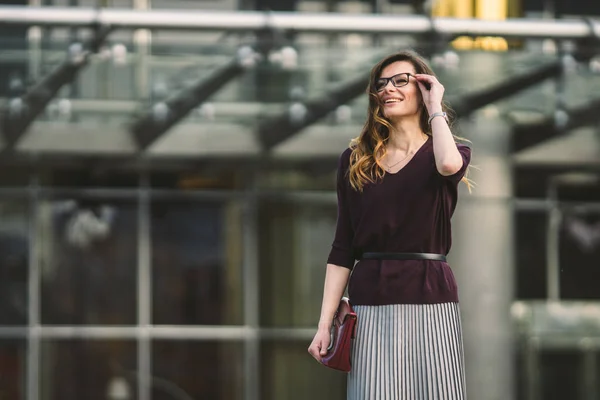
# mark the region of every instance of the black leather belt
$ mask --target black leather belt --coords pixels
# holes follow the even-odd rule
[[[361,259],[393,260],[426,260],[441,261],[446,262],[446,256],[441,254],[427,253],[405,253],[383,252],[367,252],[363,253]]]

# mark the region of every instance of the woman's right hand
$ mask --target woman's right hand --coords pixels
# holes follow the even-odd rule
[[[321,362],[323,356],[327,355],[327,349],[329,345],[331,340],[329,331],[325,329],[319,329],[315,335],[311,344],[308,349],[309,354],[319,362]]]

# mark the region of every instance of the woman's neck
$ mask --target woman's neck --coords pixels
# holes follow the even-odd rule
[[[418,120],[403,120],[392,124],[393,128],[390,132],[390,136],[387,145],[388,150],[399,150],[403,152],[407,152],[420,147],[427,138],[426,134],[422,132],[420,125]]]

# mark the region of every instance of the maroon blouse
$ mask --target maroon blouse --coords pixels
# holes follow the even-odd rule
[[[336,233],[327,263],[352,269],[348,290],[349,297],[353,305],[416,304],[458,302],[457,285],[449,265],[445,262],[424,260],[360,260],[362,252],[412,252],[435,253],[447,255],[451,247],[451,219],[458,200],[458,184],[464,175],[471,158],[471,148],[461,144],[456,144],[463,159],[463,167],[453,176],[442,176],[436,169],[433,148],[433,141],[430,136],[405,167],[396,173],[386,173],[379,182],[365,185],[361,194],[350,187],[348,172],[351,149],[347,149],[340,155],[337,178],[338,212]]]

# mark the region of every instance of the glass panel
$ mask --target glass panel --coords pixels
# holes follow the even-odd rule
[[[27,77],[27,65],[25,61],[21,56],[22,52],[20,51],[26,47],[26,28],[19,27],[1,26],[0,31],[0,74],[3,78],[0,82],[0,97],[16,95],[25,85]]]
[[[119,325],[136,323],[137,285],[137,206],[131,202],[102,199],[84,200],[72,199],[42,201],[39,206],[39,237],[42,272],[42,292],[41,311],[43,324],[66,324]]]
[[[320,365],[306,352],[310,340],[299,342],[264,342],[261,347],[261,392],[263,400],[277,400],[281,399],[292,400],[303,400],[307,399],[316,400],[341,400],[346,398],[346,375]]]
[[[238,202],[208,201],[197,202],[181,201],[157,201],[152,202],[151,212],[153,283],[153,320],[155,324],[198,324],[205,325],[242,324],[242,281],[241,206]]]
[[[585,396],[580,396],[582,371],[582,358],[580,353],[575,351],[555,350],[542,351],[539,355],[539,371],[541,382],[541,398],[546,400],[558,400],[566,398],[581,399],[585,399]]]
[[[153,389],[152,396],[153,400],[169,400],[174,398],[172,394],[181,393],[177,398],[202,399],[237,400],[243,399],[243,345],[239,343],[168,341],[161,341],[153,342]]]
[[[585,206],[563,208],[562,213],[559,244],[560,286],[560,294],[562,299],[600,299],[600,293],[596,282],[600,282],[600,268],[596,268],[600,254],[600,212]],[[578,174],[562,175],[562,184],[557,185],[557,197],[561,200],[567,202],[583,202],[600,205],[600,175],[592,173],[586,174]]]
[[[24,400],[26,395],[26,345],[24,341],[8,340],[2,340],[0,343],[0,399],[7,399]]]
[[[223,36],[210,32],[159,31],[154,31],[150,56],[138,52],[128,32],[119,31],[112,33],[110,41],[77,77],[74,85],[67,85],[38,120],[63,121],[67,119],[88,125],[119,127],[137,114],[149,111],[151,103],[168,98],[202,78],[219,66],[234,58],[239,47],[248,44],[236,36]],[[247,126],[255,125],[257,116],[277,110],[284,111],[292,101],[316,97],[336,86],[352,79],[359,73],[367,74],[373,64],[393,49],[409,43],[407,37],[380,37],[375,45],[367,35],[353,35],[352,40],[342,34],[337,41],[325,35],[298,34],[290,44],[296,52],[272,52],[272,62],[266,62],[234,79],[211,97],[210,104],[190,114],[185,121],[201,124],[216,117],[216,122],[238,121]],[[466,93],[506,81],[518,73],[535,69],[544,63],[554,60],[555,55],[532,51],[484,52],[449,51],[431,61],[445,87],[448,99],[454,99]],[[22,29],[10,28],[0,43],[0,74],[9,78],[0,84],[0,96],[11,96],[29,86],[28,80],[38,81],[64,59],[69,45],[67,29],[46,29],[44,45],[39,51],[34,41],[30,46]],[[550,81],[517,94],[508,100],[496,102],[503,109],[522,109],[550,112],[554,107],[555,84]],[[567,75],[566,89],[569,102],[584,104],[597,93],[599,81],[586,67]],[[362,93],[358,102],[348,100],[351,109],[350,120],[356,124],[357,135],[364,119],[367,97]],[[287,60],[286,54],[291,54],[290,62],[298,64],[292,68],[282,68],[281,60]],[[334,118],[324,118],[324,124],[330,123]],[[88,36],[82,29],[78,36]]]
[[[84,152],[106,157],[112,152],[135,154],[125,127],[152,109],[152,104],[172,97],[210,74],[219,66],[234,58],[240,45],[247,44],[235,35],[224,36],[213,33],[160,30],[153,33],[150,55],[142,55],[132,43],[130,34],[118,31],[111,35],[110,43],[90,63],[77,78],[75,85],[67,85],[37,119],[39,131],[20,144],[27,151],[59,152],[64,157],[65,147],[70,149],[72,140],[65,140],[69,145],[44,146],[58,128],[60,137],[72,137],[74,131],[106,138],[104,142],[97,138],[83,143],[73,140],[72,147]],[[297,51],[275,52],[265,62],[239,76],[234,76],[206,102],[192,110],[173,131],[169,131],[150,152],[154,155],[171,157],[192,156],[195,151],[210,156],[227,158],[233,154],[254,157],[257,151],[251,131],[268,115],[288,112],[293,102],[317,98],[337,86],[342,87],[359,73],[365,76],[374,63],[393,48],[402,48],[401,42],[408,43],[407,37],[381,36],[375,45],[368,35],[341,35],[333,41],[327,35],[297,34],[289,44]],[[430,61],[445,86],[448,100],[455,105],[466,93],[489,88],[493,85],[508,82],[518,74],[532,71],[555,58],[553,53],[544,54],[535,43],[528,51],[486,52],[445,51]],[[343,100],[345,104],[274,150],[287,160],[292,156],[312,157],[314,152],[329,159],[335,158],[351,138],[359,134],[366,113],[367,97],[362,89],[354,98]],[[65,59],[69,36],[46,35],[43,48],[39,50],[15,38],[18,50],[0,47],[0,76],[8,76],[9,82],[38,81],[59,62]],[[556,83],[550,79],[494,104],[502,115],[523,114],[534,116],[552,115],[555,105]],[[600,80],[591,69],[582,67],[567,74],[565,101],[569,107],[588,104],[598,91]],[[220,146],[196,146],[204,141],[205,135],[222,131],[231,132],[232,136],[223,142],[227,152]],[[292,53],[291,61],[297,61],[297,67],[283,69],[279,60]],[[0,98],[13,96],[0,84]],[[251,145],[239,147],[247,138]],[[28,85],[15,84],[21,91]],[[114,145],[115,141],[123,142],[124,146]],[[181,145],[182,139],[191,145]],[[29,46],[33,51],[24,51]]]
[[[521,211],[516,211],[515,216],[515,268],[516,299],[542,299],[546,297],[547,293],[546,287],[547,283],[546,237],[547,217],[545,213]]]
[[[591,213],[583,213],[565,212],[563,216],[562,225],[560,229],[560,258],[559,262],[560,268],[560,294],[562,299],[600,299],[600,292],[597,286],[600,281],[600,268],[598,268],[600,253],[600,215]]]
[[[29,239],[28,226],[28,201],[24,198],[20,200],[6,200],[0,201],[0,325],[26,325],[28,318],[28,300],[27,296],[28,290]]]
[[[336,204],[318,205],[265,201],[260,204],[259,217],[259,227],[260,281],[261,325],[270,327],[309,326],[316,326],[319,316],[326,266],[326,260],[331,247],[336,221]]]
[[[12,166],[9,168],[3,168],[0,172],[0,187],[8,187],[12,188],[21,187],[25,187],[29,184],[30,180],[31,173],[28,169]]]
[[[102,341],[67,340],[69,341],[43,341],[41,347],[41,382],[40,399],[45,400],[80,400],[135,399],[137,390],[137,377],[136,343],[132,341],[122,341],[118,340]]]

